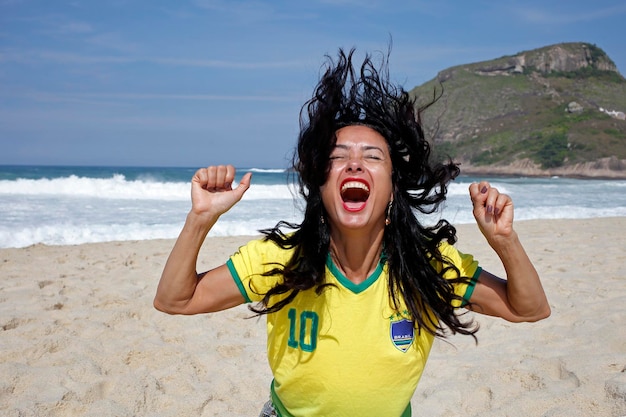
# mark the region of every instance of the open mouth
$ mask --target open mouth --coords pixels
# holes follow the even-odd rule
[[[368,185],[360,181],[350,180],[343,183],[340,190],[340,194],[343,202],[344,208],[349,211],[358,211],[364,208],[370,193]]]

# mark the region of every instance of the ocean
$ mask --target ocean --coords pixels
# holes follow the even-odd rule
[[[94,242],[175,238],[181,229],[190,206],[190,180],[196,168],[5,166],[0,166],[0,248],[19,248],[35,244],[70,245]],[[516,220],[626,216],[626,180],[593,180],[562,178],[519,178],[497,177],[480,178],[461,176],[450,185],[447,202],[439,212],[421,220],[428,223],[444,218],[455,224],[474,223],[467,189],[470,183],[484,178],[514,199]],[[249,235],[258,234],[258,230],[274,226],[280,219],[298,223],[302,215],[302,204],[295,187],[289,184],[287,172],[283,169],[237,168],[237,178],[249,171],[253,172],[252,185],[242,200],[218,221],[208,236]]]

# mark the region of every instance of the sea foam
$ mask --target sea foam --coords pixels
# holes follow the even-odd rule
[[[185,168],[27,167],[3,167],[0,171],[0,247],[22,247],[39,243],[60,245],[107,241],[175,238],[180,231],[191,206],[190,183],[194,170]],[[487,178],[499,191],[512,196],[515,206],[515,219],[519,220],[626,216],[626,181],[620,180],[607,181],[558,178],[496,178]],[[208,236],[256,235],[260,229],[272,227],[282,220],[294,223],[301,223],[303,202],[294,185],[289,185],[289,174],[283,169],[238,169],[238,175],[253,171],[252,183],[242,200],[220,218]],[[461,176],[449,185],[446,201],[442,203],[438,212],[428,216],[417,215],[424,224],[434,224],[443,217],[455,224],[474,223],[468,188],[472,183],[483,179]]]
[[[94,178],[80,177],[73,175],[66,177],[50,179],[46,178],[38,179],[32,179],[0,180],[0,195],[44,196],[87,197],[104,199],[143,200],[188,200],[190,196],[190,184],[186,182],[167,182],[155,181],[148,178],[140,180],[127,180],[123,174],[116,174],[109,178]],[[254,183],[244,197],[248,199],[262,199],[266,198],[279,199],[289,199],[293,197],[292,191],[288,185],[267,185]]]

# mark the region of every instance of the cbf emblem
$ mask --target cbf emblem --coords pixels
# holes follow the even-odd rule
[[[395,347],[401,351],[406,352],[409,348],[413,342],[414,336],[414,330],[413,323],[406,319],[401,319],[403,320],[393,321],[390,322],[390,334],[391,340]]]

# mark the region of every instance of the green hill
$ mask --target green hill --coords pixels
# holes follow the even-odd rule
[[[453,67],[440,72],[436,78],[410,91],[420,106],[432,100],[434,91],[442,96],[422,114],[429,139],[434,143],[435,157],[442,158],[448,156],[461,163],[462,172],[468,174],[552,175],[626,178],[626,79],[621,76],[612,60],[597,46],[585,43],[563,43],[488,61]]]

